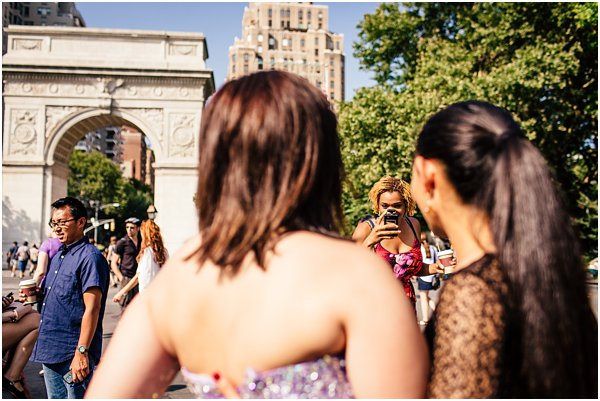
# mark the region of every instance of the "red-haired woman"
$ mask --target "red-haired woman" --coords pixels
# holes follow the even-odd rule
[[[142,239],[142,243],[140,252],[137,258],[138,262],[138,266],[136,274],[131,281],[118,292],[113,298],[113,302],[119,302],[123,296],[139,283],[139,291],[143,292],[158,273],[160,268],[166,261],[168,257],[168,252],[164,246],[159,226],[152,220],[146,220],[141,223],[140,231]]]

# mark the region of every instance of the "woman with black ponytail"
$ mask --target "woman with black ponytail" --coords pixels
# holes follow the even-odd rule
[[[524,136],[519,126],[507,111],[485,102],[469,101],[452,105],[434,115],[425,125],[418,138],[411,187],[413,196],[430,228],[437,234],[447,236],[453,245],[458,263],[453,276],[442,291],[437,309],[426,330],[432,357],[432,367],[428,391],[429,397],[458,398],[598,398],[598,327],[586,295],[585,274],[576,235],[547,165],[540,153]]]

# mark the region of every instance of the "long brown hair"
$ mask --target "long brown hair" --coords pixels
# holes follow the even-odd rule
[[[145,220],[141,223],[140,230],[142,234],[142,242],[140,250],[137,257],[137,261],[139,262],[146,248],[150,247],[153,251],[155,260],[160,268],[166,262],[168,255],[163,243],[163,241],[159,226],[152,220]]]
[[[425,125],[418,139],[416,153],[426,158],[441,161],[450,180],[463,202],[486,212],[489,218],[499,263],[507,278],[510,290],[510,313],[515,355],[505,355],[505,357],[517,358],[521,366],[520,371],[510,372],[511,378],[523,392],[523,398],[598,398],[598,326],[588,301],[584,270],[577,238],[550,170],[541,154],[525,136],[520,127],[507,111],[485,102],[469,101],[452,105],[434,115]]]
[[[210,100],[204,112],[199,141],[200,151],[197,202],[201,243],[196,253],[201,265],[208,260],[223,268],[228,267],[236,271],[248,253],[252,252],[259,266],[264,267],[266,253],[282,233],[302,229],[324,232],[340,229],[342,220],[341,201],[341,182],[343,174],[336,118],[326,97],[313,85],[299,76],[281,71],[267,71],[252,74],[226,83]]]

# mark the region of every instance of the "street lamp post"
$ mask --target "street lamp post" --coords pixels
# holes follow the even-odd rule
[[[116,202],[103,205],[100,204],[100,201],[93,200],[91,201],[90,202],[90,206],[94,207],[95,211],[95,218],[93,223],[94,227],[94,242],[97,243],[97,234],[98,220],[99,210],[109,207],[118,207],[121,205],[120,204]]]

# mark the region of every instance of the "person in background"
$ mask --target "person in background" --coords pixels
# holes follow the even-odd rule
[[[15,275],[18,264],[17,252],[19,248],[17,241],[13,241],[13,245],[12,246],[7,253],[7,261],[8,267],[11,271],[11,277],[15,277]]]
[[[36,270],[33,278],[36,282],[37,286],[43,290],[43,282],[47,272],[47,268],[52,258],[58,251],[62,245],[59,239],[55,235],[54,231],[51,231],[48,238],[42,242],[39,249],[38,256],[38,262]]]
[[[126,235],[118,241],[114,252],[111,258],[111,268],[115,275],[117,282],[120,283],[122,290],[132,280],[136,273],[137,269],[137,256],[140,252],[141,240],[139,230],[141,221],[137,218],[131,217],[125,220]],[[137,285],[132,288],[122,297],[120,303],[122,313],[138,292],[138,287]]]
[[[137,257],[138,265],[136,274],[129,283],[118,292],[113,298],[113,302],[121,302],[122,297],[135,286],[139,284],[139,292],[142,293],[148,286],[157,274],[168,258],[168,252],[164,246],[159,226],[152,220],[144,220],[140,226],[141,240],[141,250]]]
[[[432,231],[449,239],[458,261],[451,278],[444,284],[436,310],[425,331],[433,356],[428,396],[434,398],[598,398],[598,325],[587,298],[585,275],[577,237],[546,162],[541,154],[527,138],[509,112],[486,102],[468,101],[451,105],[429,118],[418,137],[413,167],[411,188],[415,200]]]
[[[418,288],[419,292],[419,303],[421,311],[422,320],[419,321],[419,324],[424,326],[428,323],[430,315],[430,308],[432,312],[435,308],[435,303],[429,296],[429,291],[435,290],[434,285],[434,279],[438,280],[435,275],[429,275],[417,277]],[[436,246],[429,244],[426,232],[421,232],[420,238],[421,242],[421,246],[420,248],[423,259],[423,263],[430,264],[438,263]]]
[[[386,176],[381,178],[372,188],[368,194],[374,211],[379,217],[359,222],[351,238],[362,246],[371,249],[388,263],[396,276],[402,284],[406,295],[410,300],[416,312],[416,296],[411,278],[415,276],[428,275],[443,272],[443,267],[435,263],[423,263],[420,247],[420,224],[417,219],[413,217],[416,207],[411,195],[409,184],[398,178]],[[395,214],[397,223],[385,221],[386,215]]]
[[[111,236],[109,245],[106,250],[106,257],[109,264],[112,264],[112,258],[115,253],[116,249],[117,241],[117,237],[115,236]],[[115,288],[118,284],[115,273],[111,267],[110,272],[110,285]]]
[[[95,246],[91,245],[83,232],[87,222],[86,209],[82,202],[72,197],[64,197],[52,203],[53,212],[49,224],[62,244],[58,254],[53,257],[48,269],[45,288],[44,305],[42,309],[38,339],[31,357],[31,361],[42,363],[48,398],[82,398],[102,354],[102,324],[108,289],[108,266],[106,260]]]
[[[21,279],[25,277],[25,273],[27,270],[27,266],[29,262],[30,258],[29,248],[28,241],[24,241],[22,245],[18,248],[17,253],[18,262],[19,276]]]
[[[36,244],[33,244],[29,251],[30,257],[30,261],[31,265],[29,271],[29,276],[33,276],[34,273],[37,267],[39,253],[39,249],[38,249]]]
[[[228,82],[210,99],[204,112],[198,142],[203,150],[198,165],[198,194],[199,234],[166,263],[148,289],[135,298],[122,317],[86,396],[93,398],[159,398],[180,369],[195,397],[222,397],[216,386],[221,379],[231,382],[244,397],[348,398],[423,397],[427,368],[426,347],[409,302],[388,266],[377,256],[336,234],[342,223],[341,194],[343,171],[335,113],[325,95],[309,81],[292,73],[274,70],[255,73]]]

